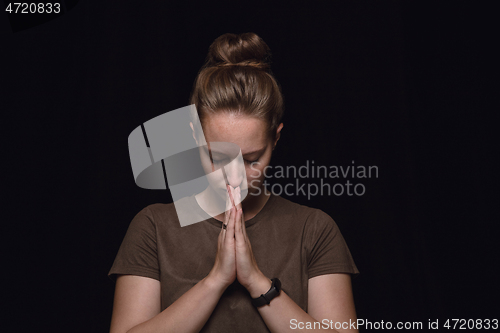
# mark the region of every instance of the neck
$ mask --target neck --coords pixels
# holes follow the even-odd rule
[[[257,195],[248,194],[246,198],[242,201],[242,207],[245,221],[252,218],[260,212],[267,202],[270,196],[270,192],[261,190],[260,195],[256,196]]]

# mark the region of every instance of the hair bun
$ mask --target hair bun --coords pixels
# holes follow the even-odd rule
[[[255,33],[250,32],[248,33],[237,34],[227,33],[217,38],[210,46],[207,58],[206,67],[217,66],[231,66],[235,65],[242,66],[251,66],[266,70],[270,70],[270,61],[271,53],[267,44]]]

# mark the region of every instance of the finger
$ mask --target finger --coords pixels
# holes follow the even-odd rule
[[[218,236],[219,241],[223,239],[225,230],[224,225],[224,221],[221,226],[221,227],[219,234],[219,238]]]
[[[231,199],[231,187],[230,185],[226,185],[227,192],[226,201],[226,209],[224,221],[222,227],[224,230],[224,235],[227,234],[227,228],[229,224],[230,219],[232,215],[232,211],[231,210],[232,206]]]
[[[227,227],[226,231],[225,238],[226,245],[229,245],[231,241],[235,240],[234,239],[235,221],[235,217],[236,213],[235,212],[235,208],[231,208],[230,213],[230,218]]]
[[[228,185],[226,185],[227,192],[226,197],[226,207],[223,224],[228,224],[231,211],[231,207],[232,207],[230,199],[230,186]]]
[[[236,205],[237,211],[241,211],[240,212],[236,217],[236,223],[237,227],[236,232],[239,228],[239,232],[243,235],[241,236],[245,236],[244,230],[241,230],[245,227],[241,225],[244,224],[244,220],[243,216],[241,200],[241,187],[239,186],[234,189],[234,198]]]
[[[227,225],[228,225],[227,223],[223,223],[222,226],[222,232],[224,236],[225,236],[225,235],[227,231]]]
[[[235,233],[235,237],[237,244],[244,244],[245,242],[245,238],[243,233],[242,232],[242,220],[241,218],[242,214],[242,210],[241,209],[237,210],[235,221],[236,219]]]
[[[221,253],[220,252],[222,249],[223,239],[224,239],[222,234],[220,234],[220,236],[218,238],[217,253]]]
[[[224,222],[223,220],[221,226],[222,242],[224,242],[225,237],[227,233],[227,228],[229,221],[231,217],[231,210],[227,211],[226,210],[224,217]]]
[[[226,212],[224,221],[223,222],[221,226],[221,230],[223,241],[225,238],[227,233],[227,229],[230,221],[233,215],[231,208],[230,210]]]
[[[232,186],[228,185],[227,184],[228,190],[228,192],[230,197],[231,207],[235,207],[234,194],[235,196],[235,190]]]
[[[242,209],[241,198],[241,190],[240,186],[239,186],[235,188],[233,192],[234,193],[233,197],[236,209]]]
[[[246,225],[243,211],[241,211],[241,219],[242,229],[242,233],[245,239],[248,240],[248,237],[246,231]]]
[[[226,195],[226,214],[227,214],[229,210],[230,210],[232,206],[230,193],[231,191],[231,187],[230,185],[226,185],[227,192]]]

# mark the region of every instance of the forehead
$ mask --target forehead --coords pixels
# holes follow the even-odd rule
[[[267,134],[267,127],[265,121],[255,117],[233,113],[220,112],[206,116],[203,123],[203,130],[207,141],[212,142],[231,142],[236,144],[241,148],[243,155],[247,152],[262,148],[267,145],[269,139]]]

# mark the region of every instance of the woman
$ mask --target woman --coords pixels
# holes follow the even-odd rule
[[[269,165],[272,153],[278,142],[282,129],[283,99],[278,85],[270,70],[269,64],[270,50],[263,40],[254,33],[238,34],[225,34],[216,39],[210,47],[206,63],[199,72],[189,101],[196,106],[207,142],[230,142],[239,146],[245,161],[248,189],[248,194],[239,205],[241,179],[227,177],[229,200],[233,207],[226,212],[192,225],[181,227],[173,204],[153,204],[145,208],[134,217],[108,276],[116,279],[115,298],[110,333],[171,332],[257,332],[322,331],[357,332],[345,323],[357,320],[351,290],[351,274],[359,274],[336,223],[325,212],[297,204],[266,191],[262,185],[265,167]],[[202,195],[187,198],[202,211],[209,210]]]

